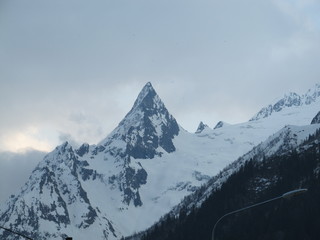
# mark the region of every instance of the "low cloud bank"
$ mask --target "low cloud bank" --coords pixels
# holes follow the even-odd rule
[[[30,149],[22,153],[6,152],[0,152],[0,203],[4,202],[8,199],[11,194],[17,194],[21,188],[28,179],[33,170],[40,161],[42,160],[46,153]]]

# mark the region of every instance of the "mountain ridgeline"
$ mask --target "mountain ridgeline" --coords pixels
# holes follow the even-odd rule
[[[268,106],[263,108],[253,117],[249,120],[252,121],[257,120],[268,117],[274,113],[276,112],[280,112],[282,110],[286,108],[299,107],[305,105],[309,105],[315,103],[318,99],[320,95],[320,84],[316,84],[314,88],[313,89],[309,89],[305,94],[301,95],[298,94],[293,92],[290,93],[285,95],[284,97],[277,101],[273,104],[268,105]]]
[[[106,138],[97,145],[83,144],[80,148],[74,149],[67,141],[50,153],[40,162],[19,194],[10,198],[1,210],[0,220],[1,224],[37,239],[57,239],[75,235],[76,239],[89,239],[94,233],[95,239],[120,239],[122,235],[110,217],[116,211],[124,211],[131,206],[135,208],[143,205],[139,190],[141,186],[147,183],[148,174],[139,161],[133,161],[137,159],[151,159],[164,153],[170,153],[175,151],[175,147],[172,141],[179,133],[179,127],[176,121],[168,111],[150,83],[147,83],[140,93],[131,110],[120,123],[118,127]],[[0,233],[0,239],[17,239],[8,232]],[[98,186],[102,186],[100,196],[94,191],[92,191]],[[104,206],[115,204],[109,208]]]
[[[319,200],[319,133],[320,85],[303,95],[291,94],[260,112],[251,121],[233,125],[220,121],[213,130],[201,121],[196,133],[189,133],[181,127],[167,109],[151,84],[147,83],[140,92],[132,108],[114,130],[96,145],[83,144],[76,148],[66,141],[46,155],[34,170],[26,183],[16,195],[12,195],[0,208],[0,222],[2,226],[38,240],[53,239],[63,239],[69,236],[75,239],[120,240],[137,232],[141,233],[128,238],[135,239],[209,239],[212,226],[219,216],[234,209],[272,197],[295,188],[305,187],[309,189],[308,193],[286,202],[282,201],[224,220],[217,230],[217,239],[256,239],[314,239],[319,233],[315,226],[319,226],[319,207],[315,205]],[[0,239],[13,240],[18,238],[9,232],[0,230]],[[301,228],[297,229],[297,217],[302,221]]]

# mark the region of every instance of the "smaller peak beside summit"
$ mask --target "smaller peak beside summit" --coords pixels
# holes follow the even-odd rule
[[[66,141],[61,144],[57,146],[55,150],[57,151],[64,152],[67,150],[73,149],[72,148],[72,146],[68,143],[70,142]]]
[[[219,121],[214,128],[214,129],[218,129],[223,127],[227,125],[231,125],[227,123],[222,121]]]
[[[210,127],[206,124],[205,124],[201,121],[199,124],[197,129],[195,133],[197,134],[203,132],[203,130],[204,130]]]
[[[311,124],[319,124],[320,122],[320,111],[319,111],[316,116],[312,119]]]
[[[75,152],[72,145],[67,141],[65,141],[65,142],[59,145],[52,151],[48,153],[45,157],[46,158],[48,158],[49,156],[49,160],[51,157],[52,159],[61,158],[61,156],[68,156],[65,158],[69,158],[71,155],[73,156]]]

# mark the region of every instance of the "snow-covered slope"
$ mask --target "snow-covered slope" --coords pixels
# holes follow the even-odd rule
[[[153,239],[194,239],[210,239],[212,232],[212,224],[224,213],[241,207],[259,202],[263,199],[270,198],[275,194],[279,195],[291,189],[304,188],[317,192],[319,188],[314,185],[319,177],[319,146],[320,124],[302,126],[287,126],[271,136],[252,150],[228,166],[194,193],[186,197],[182,202],[150,228],[128,238],[128,240]],[[268,233],[263,239],[277,239],[279,231],[279,224],[275,225],[275,230],[265,231],[265,222],[271,219],[269,213],[267,218],[261,221],[261,231],[260,235],[256,233],[248,235],[240,239],[250,239],[254,236],[259,236]],[[231,231],[231,239],[236,238],[243,233],[243,229],[239,228],[237,234],[232,233],[235,225],[233,220],[228,229],[220,236],[224,236]],[[250,226],[253,220],[260,219],[261,215],[259,211],[254,218],[246,216],[240,220],[247,221],[244,226]],[[317,216],[306,218],[304,210],[301,216],[297,218],[296,213],[290,217],[296,218],[297,222],[290,227],[298,225],[301,219],[313,219],[317,219]],[[313,201],[316,194],[312,193],[307,205],[318,206],[317,201]],[[282,215],[278,218],[277,223],[289,214],[285,207]],[[296,207],[301,207],[301,202],[298,198]],[[305,236],[309,233],[308,229],[300,236]],[[277,210],[273,217],[282,213]],[[268,213],[268,207],[261,212]],[[269,235],[271,231],[275,231],[275,235]],[[283,209],[283,202],[278,207]],[[290,240],[293,234],[288,234]],[[265,194],[272,195],[267,198]],[[312,238],[317,239],[317,234]],[[274,213],[274,208],[270,210]]]
[[[0,224],[33,236],[53,239],[68,235],[80,240],[95,237],[95,239],[117,239],[148,228],[162,216],[168,212],[185,197],[195,191],[229,164],[287,125],[308,125],[319,110],[320,103],[318,98],[308,104],[284,108],[266,118],[261,118],[241,124],[231,125],[224,124],[222,128],[211,129],[207,127],[195,134],[185,131],[168,111],[150,83],[147,83],[140,93],[131,110],[113,131],[97,145],[84,144],[76,150],[66,142],[47,155],[35,170],[21,192],[9,199],[5,206],[1,206]],[[3,239],[11,239],[5,235],[0,235]]]
[[[288,125],[269,137],[250,151],[239,158],[227,166],[216,175],[213,177],[204,185],[195,192],[186,197],[183,201],[173,208],[168,214],[172,216],[178,217],[182,209],[188,212],[194,208],[199,208],[202,204],[216,189],[220,189],[223,183],[225,183],[231,175],[240,170],[240,168],[246,164],[250,159],[260,162],[269,157],[276,156],[287,155],[294,151],[305,150],[308,144],[302,144],[311,136],[320,131],[320,124],[315,124],[311,125],[299,126]],[[261,181],[259,189],[255,189],[257,193],[263,190],[269,186],[272,182],[263,182],[266,180],[262,178],[256,181]],[[317,140],[315,144],[319,144]]]

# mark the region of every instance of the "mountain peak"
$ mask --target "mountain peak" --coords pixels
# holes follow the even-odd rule
[[[316,116],[312,119],[311,124],[319,124],[320,122],[320,112],[318,112]]]
[[[153,97],[157,97],[160,100],[158,96],[151,83],[149,81],[143,88],[140,92],[133,106],[133,109],[139,106],[149,99],[149,100],[155,98]]]
[[[105,147],[110,146],[114,139],[119,139],[122,145],[121,149],[117,149],[118,153],[122,152],[124,155],[128,155],[135,158],[152,158],[156,155],[161,155],[162,153],[159,147],[169,153],[175,151],[175,147],[172,141],[174,137],[178,135],[179,131],[179,127],[175,119],[168,111],[149,81],[143,88],[139,94],[132,108],[122,121],[120,122],[118,126],[101,144]]]
[[[302,96],[305,100],[305,104],[307,104],[307,105],[312,103],[316,101],[320,96],[320,84],[315,84],[315,86],[307,91],[307,93]]]
[[[228,125],[231,125],[227,123],[222,121],[219,121],[214,128],[214,129],[218,129]]]
[[[279,100],[278,100],[273,104],[268,105],[268,106],[261,109],[255,116],[250,119],[250,121],[257,120],[268,117],[274,113],[275,112],[279,112],[286,108],[295,107],[297,107],[303,105],[303,98],[299,95],[297,93],[291,92],[289,94],[285,94],[284,97]]]
[[[208,128],[209,128],[207,124],[205,124],[201,121],[199,124],[199,125],[195,133],[197,134],[202,132],[204,130]]]
[[[320,84],[316,84],[313,88],[308,90],[305,94],[301,95],[298,94],[294,92],[290,92],[289,94],[285,94],[281,99],[279,99],[273,103],[261,109],[256,115],[252,117],[249,121],[253,121],[268,117],[274,113],[279,112],[286,108],[299,107],[312,104],[318,100],[320,96]]]

